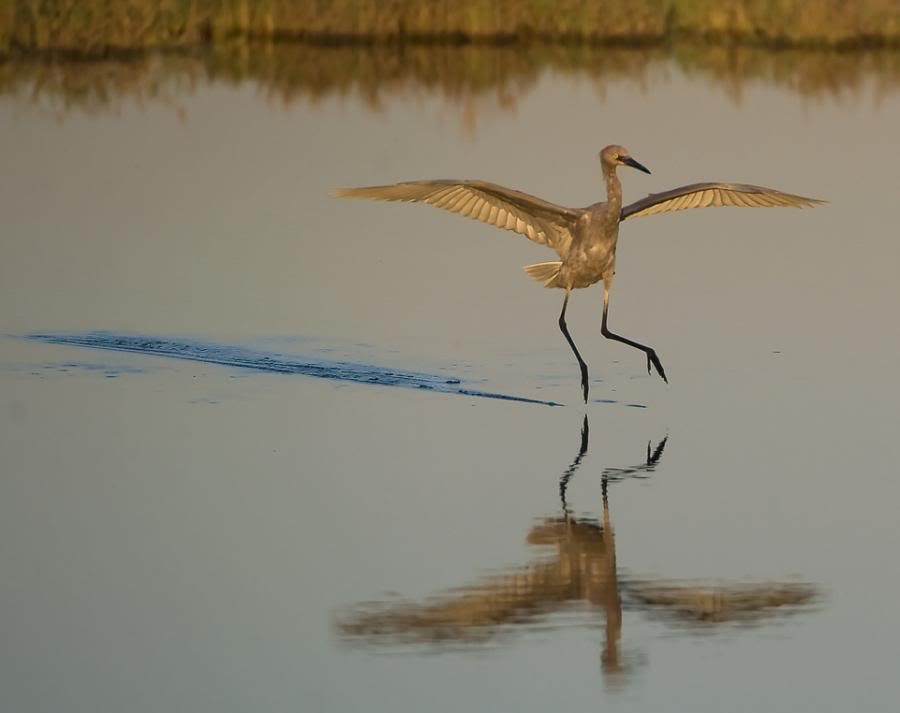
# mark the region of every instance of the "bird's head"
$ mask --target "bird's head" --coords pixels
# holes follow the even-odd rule
[[[631,157],[629,151],[623,147],[618,145],[608,145],[599,154],[602,164],[607,168],[613,168],[619,165],[623,165],[633,167],[650,175],[651,171]]]

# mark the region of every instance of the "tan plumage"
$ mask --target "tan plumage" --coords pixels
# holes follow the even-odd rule
[[[654,349],[609,331],[607,324],[609,293],[615,269],[615,255],[620,222],[630,218],[704,207],[811,207],[824,201],[748,184],[716,183],[697,183],[650,195],[623,208],[621,201],[621,185],[616,174],[617,166],[626,165],[650,173],[621,146],[612,145],[604,148],[600,155],[608,200],[582,208],[567,208],[524,193],[484,181],[472,180],[426,180],[371,187],[338,189],[337,197],[426,203],[507,230],[514,231],[555,250],[562,260],[525,266],[526,272],[546,287],[566,289],[559,325],[579,363],[585,402],[588,395],[587,368],[567,330],[565,314],[571,290],[590,286],[602,280],[604,284],[604,302],[601,333],[608,338],[642,350],[647,356],[648,374],[652,365],[663,379],[668,380]]]
[[[652,215],[695,208],[718,207],[812,207],[825,201],[782,192],[774,189],[746,184],[716,183],[707,182],[687,185],[660,193],[653,194],[622,208],[621,217],[623,221],[629,218]]]
[[[527,194],[484,181],[452,180],[426,180],[381,186],[339,189],[335,192],[338,197],[410,202],[422,202],[504,229],[522,234],[535,242],[555,249],[561,256],[567,253],[572,240],[572,234],[580,213],[576,210],[562,207]]]
[[[552,261],[550,262],[538,263],[525,266],[524,269],[529,276],[540,282],[546,287],[554,286],[562,265],[562,261]]]

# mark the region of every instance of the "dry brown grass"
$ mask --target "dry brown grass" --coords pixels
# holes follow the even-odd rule
[[[895,0],[858,0],[850,3],[844,0],[676,0],[671,4],[676,15],[674,24],[679,32],[697,36],[735,39],[772,45],[828,46],[833,47],[886,43],[895,44],[900,38],[900,4]]]
[[[623,0],[0,0],[0,52],[49,52],[92,55],[160,48],[189,47],[231,39],[302,38],[320,41],[464,41],[495,42],[531,39],[617,43],[659,42],[681,36],[754,44],[832,47],[877,44],[900,44],[900,2],[894,0]]]

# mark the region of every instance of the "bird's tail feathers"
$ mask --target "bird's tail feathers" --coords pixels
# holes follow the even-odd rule
[[[559,274],[562,263],[561,261],[554,261],[527,265],[523,268],[530,277],[542,283],[546,287],[556,287],[555,281]]]

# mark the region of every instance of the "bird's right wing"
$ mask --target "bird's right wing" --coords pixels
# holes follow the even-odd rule
[[[577,221],[581,214],[578,210],[562,207],[527,194],[484,181],[468,180],[424,180],[383,186],[338,189],[335,194],[339,197],[390,201],[423,202],[504,229],[519,233],[538,243],[549,246],[565,258],[571,244]]]
[[[774,189],[746,184],[708,182],[687,185],[667,191],[650,195],[622,208],[620,220],[636,217],[695,208],[727,206],[740,207],[812,207],[825,201],[782,192]]]

